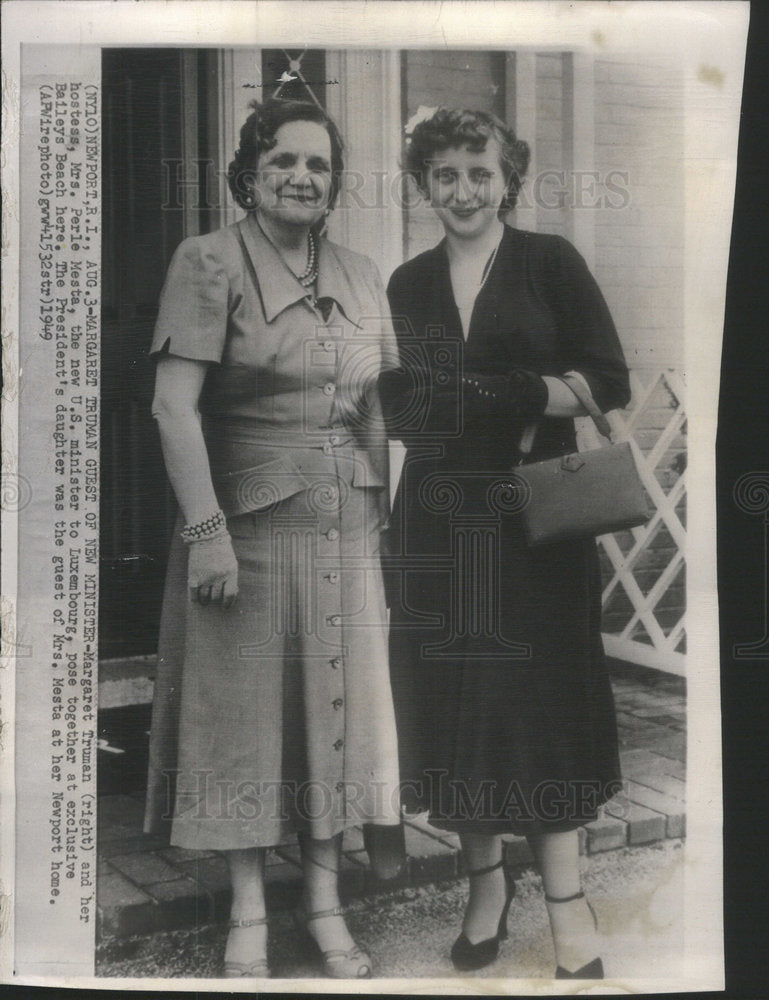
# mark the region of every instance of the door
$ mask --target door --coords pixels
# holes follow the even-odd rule
[[[174,249],[185,236],[209,230],[218,218],[210,149],[215,149],[217,65],[214,52],[173,49],[104,49],[102,316],[100,659],[152,653],[156,647],[166,556],[175,514],[175,503],[164,471],[157,430],[150,413],[155,371],[148,355],[164,275]]]

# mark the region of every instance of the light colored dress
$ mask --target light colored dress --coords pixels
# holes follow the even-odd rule
[[[146,830],[152,830],[173,811],[172,844],[195,849],[228,849],[281,844],[301,830],[318,839],[331,837],[350,824],[399,822],[397,749],[387,662],[386,613],[379,556],[379,537],[387,512],[388,460],[376,379],[383,364],[394,363],[395,343],[381,279],[372,261],[321,239],[316,307],[252,217],[214,232],[184,241],[174,256],[163,291],[152,351],[212,362],[200,404],[215,490],[227,520],[239,566],[239,597],[231,610],[189,602],[187,594],[187,551],[175,531],[165,592],[151,737]]]

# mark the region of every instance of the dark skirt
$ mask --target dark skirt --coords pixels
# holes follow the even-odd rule
[[[428,808],[435,826],[458,831],[524,834],[571,829],[596,817],[599,806],[619,790],[620,775],[615,712],[600,633],[601,587],[596,543],[590,540],[531,549],[525,543],[519,516],[506,510],[505,469],[407,460],[394,513],[388,576],[391,601],[390,662],[400,749],[401,778],[406,808]]]

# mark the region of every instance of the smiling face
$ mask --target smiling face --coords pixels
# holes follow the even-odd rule
[[[285,123],[275,132],[276,146],[261,154],[253,187],[256,205],[260,213],[273,225],[308,228],[320,219],[328,205],[331,191],[331,140],[325,128],[314,122],[299,120]]]
[[[490,137],[483,152],[473,152],[466,146],[447,148],[431,159],[426,176],[428,197],[447,233],[461,239],[474,239],[484,234],[498,219],[500,206],[506,193],[506,181],[501,165],[500,149],[496,140]]]

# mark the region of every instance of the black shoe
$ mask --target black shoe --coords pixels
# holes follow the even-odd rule
[[[558,964],[555,975],[555,979],[581,980],[579,979],[597,980],[605,978],[601,957],[597,957],[576,971],[570,972]],[[581,891],[571,896],[563,898],[553,897],[545,894],[545,898],[548,903],[565,903],[584,898],[584,892]],[[597,918],[594,910],[590,903],[586,901],[595,922],[597,928]]]
[[[578,979],[595,980],[600,980],[604,978],[604,972],[601,958],[598,957],[593,960],[574,972],[570,972],[560,966],[557,967],[555,977],[557,979],[580,980]]]
[[[515,882],[509,870],[505,867],[504,872],[506,887],[506,898],[500,918],[496,935],[475,944],[469,941],[464,932],[459,935],[451,949],[451,958],[457,971],[473,971],[484,967],[495,961],[498,955],[500,941],[508,939],[507,919],[510,906],[516,890]],[[500,860],[497,864],[474,871],[468,871],[469,876],[482,876],[496,870],[504,865],[504,860]]]

